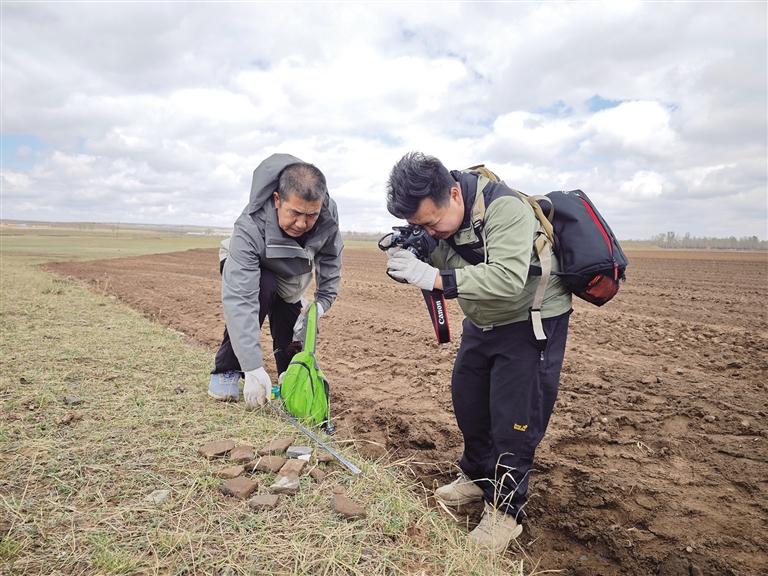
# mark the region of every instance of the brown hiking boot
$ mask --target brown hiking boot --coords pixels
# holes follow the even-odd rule
[[[451,483],[440,487],[435,492],[435,497],[447,506],[458,506],[464,504],[481,500],[483,495],[482,489],[478,486],[468,477],[464,474],[460,473],[457,479]]]
[[[485,548],[494,553],[499,554],[504,552],[512,540],[517,538],[521,534],[523,529],[522,525],[518,524],[514,517],[494,508],[486,502],[483,515],[480,522],[476,528],[470,532],[469,538],[481,547]]]

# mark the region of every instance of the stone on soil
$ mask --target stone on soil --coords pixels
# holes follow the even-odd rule
[[[297,476],[278,476],[273,484],[269,487],[269,491],[274,494],[290,494],[292,495],[297,493],[299,489],[299,480]]]
[[[244,463],[254,459],[255,455],[253,446],[247,445],[241,445],[234,448],[229,454],[229,458],[235,462]]]
[[[235,446],[235,442],[230,440],[221,440],[217,441],[211,442],[202,446],[197,450],[199,454],[209,459],[223,456],[232,450]]]
[[[235,465],[233,466],[229,466],[219,470],[215,473],[216,476],[223,479],[232,479],[242,475],[245,470],[244,465]]]
[[[170,496],[171,491],[166,489],[160,489],[154,491],[149,495],[147,496],[146,500],[151,503],[156,505],[160,505],[164,503]]]
[[[221,485],[220,489],[223,494],[241,499],[247,498],[250,494],[254,492],[258,486],[258,481],[241,476],[235,478],[228,480]]]
[[[292,437],[287,437],[283,438],[280,438],[273,440],[269,443],[258,450],[257,453],[259,455],[266,455],[275,453],[280,452],[284,452],[293,444],[294,438]]]
[[[278,503],[280,496],[277,494],[266,494],[262,495],[257,495],[252,497],[248,502],[248,506],[252,509],[256,510],[267,509],[274,509]]]
[[[287,449],[286,453],[289,458],[297,458],[304,455],[312,455],[312,448],[308,446],[300,446],[291,446]]]
[[[366,514],[365,510],[359,505],[351,500],[345,494],[333,494],[331,501],[333,510],[345,518],[350,519],[355,519],[364,518]]]
[[[307,463],[307,462],[303,460],[293,459],[288,459],[279,471],[279,476],[293,476],[298,477],[302,472]]]
[[[82,415],[75,413],[69,413],[57,422],[60,425],[68,425],[78,421],[82,419]]]
[[[327,473],[320,469],[316,467],[312,469],[311,469],[309,473],[309,474],[314,480],[318,482],[322,482],[326,476],[328,474]]]
[[[317,454],[316,458],[317,462],[333,462],[334,460],[333,456],[329,453],[325,451],[321,451]]]
[[[68,396],[64,396],[63,400],[65,404],[74,406],[75,405],[79,405],[83,403],[83,400],[77,396],[67,395]]]
[[[286,458],[274,455],[267,455],[253,460],[246,465],[246,469],[250,471],[271,472],[276,473],[280,471],[280,470],[286,462]]]

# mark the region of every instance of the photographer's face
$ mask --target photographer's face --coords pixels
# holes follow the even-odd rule
[[[460,227],[464,214],[464,202],[458,182],[451,188],[448,202],[438,207],[430,197],[422,200],[418,210],[407,221],[411,224],[421,225],[430,236],[440,239],[446,239],[453,235]]]
[[[319,217],[323,200],[311,201],[306,201],[296,194],[289,193],[285,199],[280,199],[278,192],[274,192],[273,195],[275,207],[277,211],[278,223],[279,227],[290,237],[297,238],[301,236],[312,229],[316,223]]]

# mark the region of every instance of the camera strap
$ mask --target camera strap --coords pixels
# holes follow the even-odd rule
[[[423,289],[422,292],[436,335],[439,344],[450,342],[450,331],[445,300],[442,290],[438,290],[428,291]]]

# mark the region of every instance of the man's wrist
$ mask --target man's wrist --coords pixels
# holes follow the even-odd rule
[[[440,287],[443,291],[445,298],[456,298],[458,295],[457,283],[455,270],[451,269],[449,270],[440,270],[436,282],[440,282]]]

